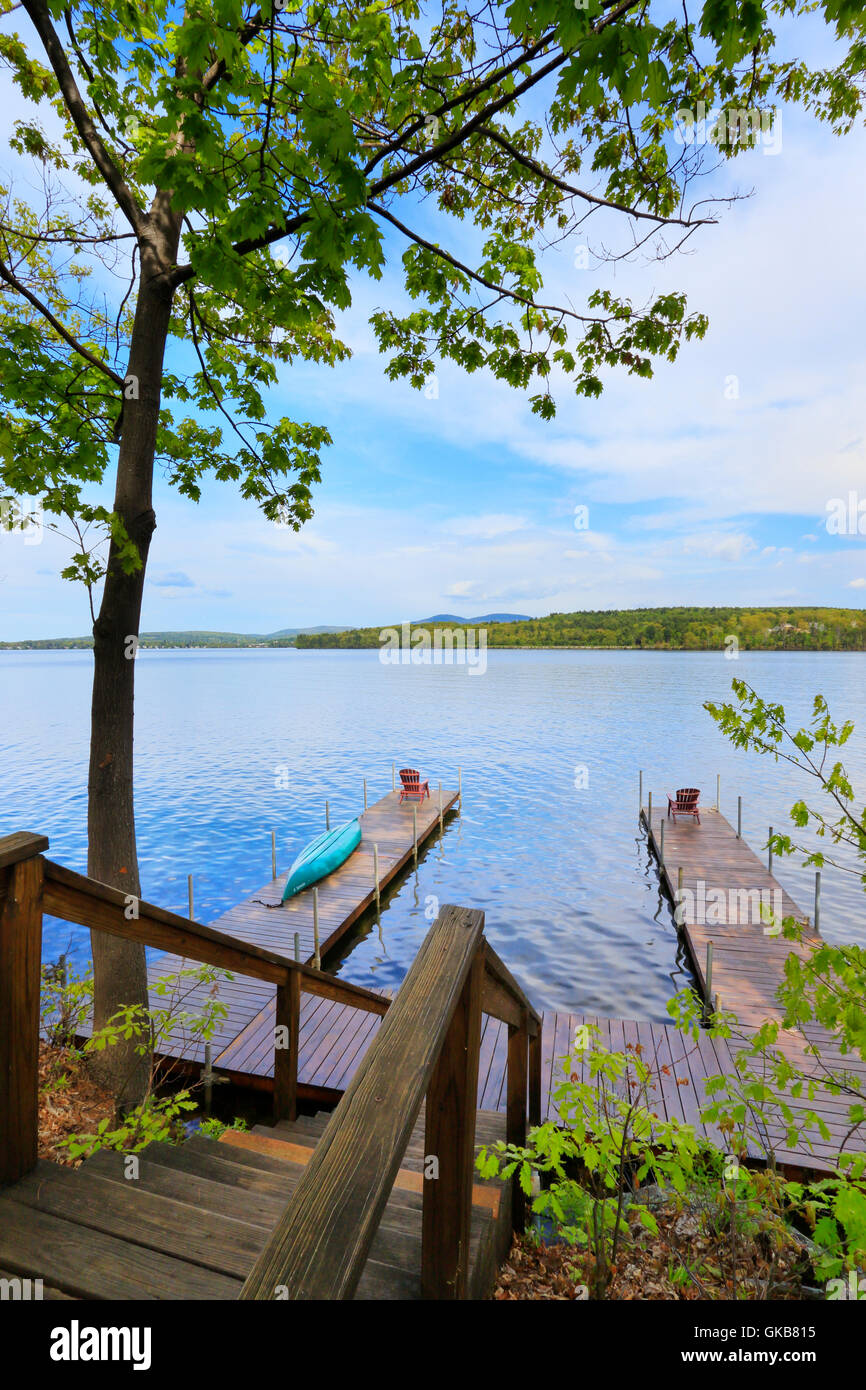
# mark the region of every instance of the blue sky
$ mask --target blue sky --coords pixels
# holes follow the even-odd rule
[[[830,535],[826,526],[828,503],[853,491],[866,500],[866,436],[863,422],[866,292],[863,254],[866,144],[862,130],[840,140],[797,112],[783,111],[779,152],[744,154],[713,178],[713,191],[755,191],[690,240],[688,253],[666,261],[577,269],[576,247],[608,235],[604,224],[545,255],[545,300],[569,295],[577,304],[593,286],[607,282],[640,302],[656,291],[680,287],[710,318],[709,334],[649,382],[612,374],[601,401],[575,399],[564,380],[557,384],[558,418],[549,424],[534,418],[525,397],[479,374],[469,377],[446,365],[438,372],[434,398],[386,381],[367,318],[374,307],[402,300],[398,278],[389,273],[378,285],[360,280],[341,328],[354,356],[336,370],[292,366],[273,394],[273,411],[327,424],[334,438],[315,497],[316,516],[299,535],[268,523],[231,489],[217,485],[197,507],[159,482],[156,489],[157,530],[152,547],[142,629],[201,628],[258,631],[322,623],[384,623],[445,610],[466,615],[504,609],[527,613],[662,604],[828,604],[861,607],[866,601],[866,535]],[[57,578],[67,552],[63,542],[47,534],[40,545],[25,546],[20,536],[0,538],[0,637],[75,635],[90,627],[84,592]],[[5,136],[21,104],[0,77],[0,126]],[[460,227],[454,250],[471,253],[471,232]],[[574,528],[576,506],[588,507],[588,528]],[[0,169],[12,166],[3,140]],[[415,223],[435,238],[438,227]]]

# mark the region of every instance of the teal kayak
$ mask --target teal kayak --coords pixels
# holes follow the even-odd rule
[[[335,829],[325,831],[308,845],[295,860],[289,872],[282,898],[283,902],[315,883],[340,866],[359,845],[361,840],[360,821],[356,818]]]

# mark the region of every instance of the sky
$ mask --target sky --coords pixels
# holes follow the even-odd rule
[[[866,504],[866,432],[863,419],[866,303],[864,131],[840,138],[801,113],[785,108],[771,142],[728,163],[712,180],[712,191],[748,194],[690,239],[688,252],[663,261],[583,265],[579,248],[602,233],[579,234],[543,257],[546,302],[568,296],[579,306],[589,289],[605,283],[641,302],[660,290],[681,289],[711,321],[706,339],[684,346],[676,364],[658,367],[652,381],[611,373],[600,401],[576,398],[565,380],[556,381],[557,418],[545,423],[532,414],[527,397],[478,372],[470,377],[445,363],[427,394],[388,380],[367,319],[378,306],[404,302],[397,273],[375,283],[359,279],[340,329],[354,356],[334,369],[302,365],[287,367],[272,395],[272,413],[326,424],[333,437],[314,496],[315,516],[298,534],[268,522],[230,487],[216,484],[196,506],[157,481],[157,528],[151,550],[141,631],[189,628],[257,632],[320,624],[380,625],[445,611],[468,617],[493,611],[539,615],[554,611],[662,605],[829,605],[861,608],[866,602],[866,514],[860,535],[848,499]],[[0,533],[0,639],[82,635],[91,625],[84,591],[58,578],[69,543],[45,530],[40,539]],[[22,102],[0,73],[0,171],[15,171],[6,140]],[[468,230],[449,241],[459,255],[471,248]],[[845,503],[845,535],[827,523]]]

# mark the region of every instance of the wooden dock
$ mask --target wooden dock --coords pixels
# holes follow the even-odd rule
[[[808,919],[759,858],[718,810],[702,810],[700,826],[689,817],[668,820],[664,807],[653,806],[651,819],[646,806],[641,811],[663,884],[675,905],[682,889],[679,928],[688,949],[696,979],[708,1004],[718,997],[720,1010],[736,1015],[737,1023],[729,1045],[732,1054],[747,1044],[763,1021],[781,1019],[782,1011],[775,994],[783,980],[785,959],[794,952],[803,956],[821,939]],[[814,1128],[807,1132],[808,1143],[791,1150],[786,1145],[781,1124],[771,1124],[767,1137],[779,1162],[821,1169],[830,1168],[848,1131],[848,1102],[843,1095],[833,1096],[821,1082],[827,1066],[837,1073],[845,1071],[866,1082],[866,1064],[855,1054],[841,1055],[829,1033],[813,1023],[800,1030],[781,1031],[776,1047],[818,1085],[814,1098],[789,1098],[793,1112],[812,1110],[821,1115],[831,1134],[829,1142]],[[762,896],[779,917],[792,916],[805,926],[801,944],[773,934],[761,917],[759,904]],[[860,1152],[866,1145],[866,1135],[850,1145]],[[707,979],[709,946],[712,956],[710,988]],[[807,1046],[818,1046],[819,1057],[807,1051]],[[664,821],[664,846],[662,863],[662,825]],[[754,1156],[764,1156],[759,1145]]]
[[[718,811],[703,811],[701,825],[681,818],[675,823],[656,805],[650,825],[647,809],[640,811],[665,887],[675,903],[681,869],[687,909],[681,928],[699,988],[706,994],[707,944],[713,947],[712,991],[722,1008],[737,1013],[738,1027],[729,1044],[703,1035],[694,1045],[670,1025],[559,1012],[543,1014],[542,1117],[557,1118],[554,1094],[563,1076],[562,1060],[571,1052],[575,1029],[586,1022],[599,1026],[601,1044],[615,1050],[638,1046],[657,1074],[656,1102],[660,1116],[678,1119],[717,1139],[698,1119],[708,1077],[735,1072],[734,1053],[765,1019],[780,1017],[775,992],[782,978],[784,960],[793,949],[805,951],[815,934],[808,930],[801,946],[767,934],[757,906],[763,893],[779,913],[804,920],[798,906]],[[381,893],[413,860],[412,805],[392,792],[362,814],[362,846],[339,870],[319,885],[320,950],[323,957],[375,902],[372,845],[378,845]],[[298,1049],[298,1099],[331,1106],[340,1099],[381,1026],[381,1017],[338,1001],[305,994],[302,998]],[[269,982],[237,976],[219,986],[229,1014],[216,1030],[212,1044],[212,1067],[239,1085],[270,1091],[273,1085],[276,990]],[[305,963],[313,960],[312,893],[308,890],[281,907],[264,906],[279,903],[286,876],[281,875],[210,924],[242,940],[293,956],[297,931]],[[815,1101],[800,1100],[792,1108],[816,1108],[830,1129],[830,1142],[811,1130],[808,1145],[788,1150],[778,1129],[767,1134],[779,1162],[822,1170],[829,1168],[847,1129],[845,1100],[821,1087]],[[479,1111],[504,1113],[508,1026],[484,1015],[478,1085]],[[806,1043],[818,1043],[823,1061],[866,1078],[866,1066],[855,1058],[841,1058],[824,1030],[808,1026],[803,1034],[783,1033],[778,1047],[819,1079],[822,1062],[806,1053]],[[205,1060],[202,1043],[177,1029],[168,1054],[194,1065]],[[416,812],[419,847],[439,830],[439,807],[436,795]],[[151,980],[178,970],[185,963],[165,954],[150,964]],[[195,1013],[204,1001],[207,988],[196,985],[185,996],[184,1007]],[[443,817],[456,805],[458,792],[443,792]],[[664,864],[661,860],[661,820],[665,821]],[[724,908],[719,910],[713,895],[724,895]],[[758,1144],[752,1156],[764,1157]]]
[[[416,826],[418,850],[440,831],[440,803],[437,789],[424,802],[401,800],[399,790],[388,793],[360,815],[362,837],[360,846],[336,871],[317,883],[319,944],[322,959],[376,903],[374,845],[378,853],[379,895],[413,863]],[[304,995],[301,1005],[301,1094],[305,1099],[334,1100],[340,1095],[380,1022],[378,1017],[336,1002]],[[276,988],[269,983],[237,975],[219,984],[219,998],[228,1006],[228,1016],[217,1025],[212,1041],[213,1067],[248,1085],[272,1085]],[[313,892],[309,888],[280,905],[287,875],[285,871],[208,925],[233,937],[294,959],[297,935],[300,961],[312,965],[315,954]],[[188,1063],[204,1062],[204,1044],[180,1025],[172,1034],[164,1054]],[[164,953],[148,963],[150,984],[195,964]],[[190,1015],[198,1014],[212,988],[181,982],[176,996]],[[459,790],[442,788],[441,821],[444,827],[459,800]]]

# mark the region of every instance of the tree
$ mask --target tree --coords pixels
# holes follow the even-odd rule
[[[509,7],[423,9],[413,0],[336,4],[289,0],[190,0],[181,10],[160,1],[0,0],[5,17],[21,9],[30,23],[23,36],[3,27],[0,55],[27,101],[52,107],[61,134],[47,135],[35,112],[17,124],[13,150],[34,159],[42,191],[24,185],[0,189],[0,392],[6,412],[0,443],[4,499],[33,494],[76,539],[66,576],[86,583],[93,615],[94,665],[88,818],[90,875],[139,895],[132,784],[134,657],[154,514],[151,481],[158,461],[182,494],[197,500],[211,479],[232,482],[269,517],[297,528],[308,518],[328,431],[310,422],[268,421],[267,390],[297,358],[334,365],[347,355],[333,316],[349,304],[352,275],[379,276],[401,242],[404,286],[418,305],[410,314],[383,306],[372,319],[390,374],[422,387],[440,358],[533,392],[532,408],[544,418],[552,416],[554,371],[588,397],[601,392],[603,370],[619,365],[643,377],[707,326],[678,293],[655,296],[640,308],[599,288],[579,308],[545,301],[537,251],[544,238],[568,236],[598,214],[626,228],[623,250],[668,254],[710,217],[709,204],[688,207],[689,185],[701,168],[702,148],[672,139],[675,112],[719,104],[738,118],[715,129],[716,148],[728,156],[761,137],[742,112],[768,113],[776,100],[797,100],[843,131],[859,112],[863,16],[858,6],[826,0],[822,15],[840,39],[839,66],[828,72],[777,57],[770,15],[759,4],[706,0],[697,22],[646,0],[517,0]],[[147,1003],[143,951],[126,943],[94,935],[95,1027],[102,1027],[120,1004]],[[474,265],[433,239],[440,225],[466,219],[477,226],[484,242]],[[809,13],[809,0],[776,0],[773,14]],[[114,1049],[116,1076],[130,1063]]]

